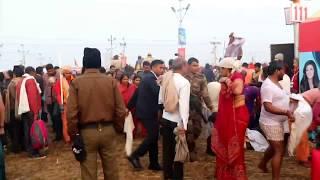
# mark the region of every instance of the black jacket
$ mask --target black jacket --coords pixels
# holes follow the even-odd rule
[[[151,72],[145,73],[137,91],[136,104],[136,116],[140,119],[144,121],[147,120],[156,120],[158,115],[159,105],[158,106],[159,94],[159,90],[160,88],[156,81],[157,79],[155,75]]]

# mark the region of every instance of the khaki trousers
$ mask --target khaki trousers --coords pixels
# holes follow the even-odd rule
[[[118,180],[119,176],[118,172],[117,165],[115,164],[117,157],[114,153],[116,152],[116,146],[117,142],[116,133],[112,125],[103,127],[99,130],[98,128],[90,128],[82,129],[81,132],[85,146],[86,152],[87,152],[87,156],[85,161],[81,163],[81,176],[82,180],[97,180],[97,156],[99,153],[102,163],[103,171],[105,180]]]

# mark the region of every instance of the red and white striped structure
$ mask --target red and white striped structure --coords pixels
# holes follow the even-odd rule
[[[299,4],[292,4],[291,7],[285,8],[286,18],[286,23],[287,25],[291,25],[295,23],[300,23],[306,21],[308,17],[308,10],[307,6],[306,6]]]

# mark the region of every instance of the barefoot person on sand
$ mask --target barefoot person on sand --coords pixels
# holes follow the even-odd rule
[[[289,111],[289,95],[280,85],[279,81],[281,81],[284,75],[284,69],[283,62],[278,61],[274,61],[270,63],[268,70],[268,77],[263,83],[261,89],[261,93],[262,109],[260,117],[260,126],[265,134],[270,145],[265,154],[258,167],[265,172],[268,172],[267,164],[271,159],[272,171],[272,180],[279,180],[280,176],[280,172],[282,161],[284,154],[285,150],[284,135],[284,123],[286,123],[288,118],[292,120],[293,118],[292,112]]]

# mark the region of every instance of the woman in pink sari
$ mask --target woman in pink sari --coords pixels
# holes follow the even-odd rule
[[[220,64],[220,73],[222,77],[220,80],[221,86],[221,90],[219,98],[219,105],[217,118],[212,131],[212,148],[216,154],[216,170],[215,175],[218,180],[247,180],[246,169],[244,161],[244,144],[245,134],[249,119],[249,114],[245,102],[245,98],[243,92],[244,86],[244,82],[242,74],[238,72],[231,73],[234,66],[234,60],[230,58],[224,58]]]

